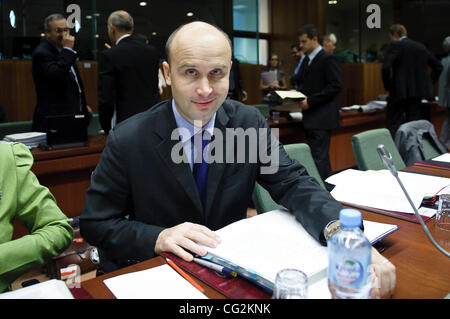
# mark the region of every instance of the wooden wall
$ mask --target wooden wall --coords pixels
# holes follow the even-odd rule
[[[0,60],[0,102],[6,114],[8,121],[28,121],[32,120],[36,103],[36,96],[34,82],[32,75],[32,62],[29,60]],[[83,61],[77,62],[82,80],[85,88],[85,92],[88,104],[93,110],[97,110],[97,61]]]
[[[388,92],[384,90],[381,71],[382,63],[345,63],[341,65],[342,69],[342,77],[343,87],[339,97],[339,106],[364,105],[371,101],[376,99],[377,96],[381,94],[387,94]]]
[[[270,51],[279,55],[282,63],[281,67],[288,75],[292,74],[298,62],[290,55],[290,46],[294,43],[298,43],[298,38],[297,33],[300,27],[306,24],[315,24],[323,33],[325,30],[325,1],[305,0],[301,1],[295,0],[273,0],[270,2],[271,22],[271,32]]]

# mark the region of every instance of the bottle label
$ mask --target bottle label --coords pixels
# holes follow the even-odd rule
[[[336,283],[345,285],[350,286],[359,286],[363,283],[365,272],[363,265],[358,261],[354,259],[350,258],[345,258],[340,262],[335,264],[334,275]]]

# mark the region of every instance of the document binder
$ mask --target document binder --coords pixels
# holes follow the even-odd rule
[[[232,278],[222,278],[213,271],[194,262],[187,262],[170,253],[161,253],[161,256],[171,259],[175,263],[181,268],[207,284],[229,298],[236,299],[270,299],[272,295],[260,287],[241,277],[240,276]]]

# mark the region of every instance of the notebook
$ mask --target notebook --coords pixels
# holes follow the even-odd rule
[[[295,216],[284,210],[276,210],[238,221],[216,231],[223,241],[215,248],[204,247],[209,251],[204,258],[229,267],[238,272],[242,276],[270,293],[278,271],[285,268],[293,268],[300,269],[308,275],[308,285],[313,285],[327,276],[328,258],[327,247],[323,246],[312,237],[295,218]],[[373,244],[400,228],[396,225],[379,223],[364,220],[364,231],[369,241]]]

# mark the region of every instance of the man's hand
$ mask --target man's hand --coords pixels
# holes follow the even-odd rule
[[[111,44],[110,46],[109,44],[105,42],[104,45],[106,49],[110,49],[111,48]]]
[[[395,289],[396,281],[396,269],[394,265],[387,259],[377,252],[379,251],[372,247],[372,256],[371,254],[372,261],[371,268],[371,272],[370,276],[372,284],[371,294],[371,298],[376,299],[383,298],[383,299],[391,297]]]
[[[92,108],[88,105],[86,105],[87,109],[87,110],[91,115],[93,112]]]
[[[299,102],[299,106],[302,111],[304,111],[309,109],[309,106],[307,98],[305,98],[305,99]]]
[[[75,37],[70,35],[70,33],[68,32],[63,35],[62,42],[61,42],[63,47],[70,47],[68,48],[73,49],[75,40]]]
[[[198,255],[203,256],[208,252],[205,249],[199,245],[203,245],[214,248],[221,242],[220,237],[216,235],[213,231],[202,225],[185,222],[187,223],[180,224],[171,228],[164,229],[158,236],[155,247],[155,253],[159,254],[162,252],[170,252],[183,259],[184,260],[189,262],[193,260],[193,256],[188,252],[186,250]]]
[[[246,91],[244,91],[246,90],[242,91],[242,96],[241,100],[242,102],[246,101],[248,96]]]

